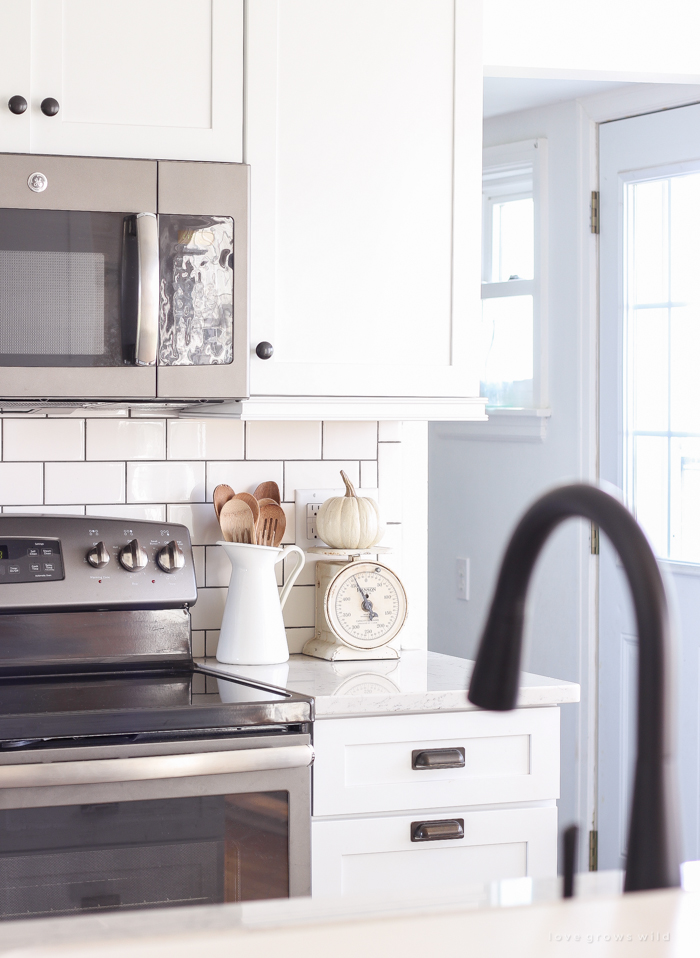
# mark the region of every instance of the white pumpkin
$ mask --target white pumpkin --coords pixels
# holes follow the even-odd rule
[[[331,547],[337,549],[364,549],[376,544],[380,541],[385,531],[384,525],[381,521],[377,504],[370,497],[358,497],[352,483],[344,471],[340,472],[346,487],[346,496],[329,498],[322,504],[317,517],[317,528],[320,539]]]

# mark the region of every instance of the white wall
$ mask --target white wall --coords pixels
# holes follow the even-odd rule
[[[242,422],[234,420],[180,420],[174,417],[76,412],[68,416],[4,416],[1,421],[0,502],[3,512],[70,513],[184,523],[190,528],[197,570],[198,600],[192,611],[194,655],[215,654],[230,568],[216,540],[221,538],[212,503],[213,487],[225,481],[237,491],[252,491],[262,481],[272,479],[279,483],[288,525],[283,542],[295,542],[294,489],[343,486],[338,472],[342,467],[356,484],[380,490],[380,505],[388,525],[385,543],[395,550],[385,561],[404,576],[412,603],[411,627],[403,632],[406,647],[426,647],[426,587],[427,431],[424,424],[405,424],[405,443],[401,422]],[[290,594],[284,612],[290,651],[298,652],[314,630],[314,568],[310,562]],[[404,553],[404,474],[411,470],[411,506]],[[283,585],[283,568],[279,566],[279,583]]]
[[[697,40],[700,29],[700,4],[694,0],[601,0],[533,0],[484,0],[484,56],[485,76],[583,76],[591,78],[689,82],[700,82],[700,63]]]
[[[585,325],[583,292],[580,279],[581,245],[590,241],[587,209],[582,205],[579,164],[580,108],[574,101],[489,119],[484,126],[485,147],[537,137],[548,138],[549,190],[549,391],[552,414],[544,442],[485,441],[474,439],[475,425],[430,426],[430,479],[429,624],[431,649],[470,657],[475,653],[504,547],[517,519],[532,500],[559,481],[592,476],[582,441],[586,397],[581,340]],[[530,638],[524,659],[526,670],[580,682],[582,643],[587,627],[581,596],[585,591],[590,557],[589,528],[575,519],[554,533],[543,554],[531,590]],[[589,824],[580,820],[579,731],[580,706],[562,707],[562,794],[559,817],[562,827],[576,820],[586,832]],[[467,602],[456,599],[455,557],[469,557],[471,569],[471,599]]]

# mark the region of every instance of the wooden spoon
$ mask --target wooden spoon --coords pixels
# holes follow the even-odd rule
[[[258,485],[253,494],[257,500],[268,498],[272,499],[279,505],[281,502],[281,498],[278,485],[273,481],[267,481]]]
[[[233,498],[225,502],[221,510],[219,519],[223,536],[226,541],[255,544],[256,540],[256,534],[252,511],[247,503],[237,498]]]
[[[219,518],[223,505],[229,500],[235,496],[234,490],[228,484],[220,484],[214,489],[213,498],[214,507],[217,518]]]
[[[280,505],[275,502],[260,504],[260,515],[257,528],[257,540],[259,545],[278,547],[284,534],[286,526],[286,516]]]
[[[260,511],[258,500],[251,494],[246,492],[235,494],[234,498],[241,500],[247,503],[252,511],[254,524],[257,527]]]

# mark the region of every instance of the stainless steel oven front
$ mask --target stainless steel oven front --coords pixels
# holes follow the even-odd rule
[[[177,906],[306,895],[310,894],[310,769],[313,753],[308,734],[264,734],[226,739],[218,735],[196,741],[68,746],[0,752],[0,919],[14,919],[130,908]]]
[[[248,238],[249,168],[243,164],[7,154],[0,156],[0,400],[168,401],[245,398],[248,394]]]

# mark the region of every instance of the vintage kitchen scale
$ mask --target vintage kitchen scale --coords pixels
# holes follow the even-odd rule
[[[304,644],[303,653],[332,661],[384,659],[399,659],[399,645],[394,642],[406,621],[407,613],[407,601],[405,589],[396,573],[376,559],[377,555],[389,554],[390,549],[373,546],[367,549],[334,549],[327,547],[309,549],[310,553],[325,556],[316,562],[315,636]]]

